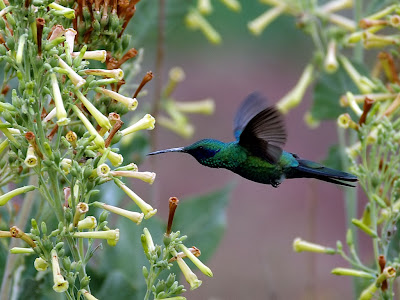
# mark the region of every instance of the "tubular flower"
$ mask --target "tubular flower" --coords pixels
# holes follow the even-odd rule
[[[108,177],[111,169],[110,168],[107,164],[103,164],[99,165],[96,169],[97,175],[100,177]]]
[[[104,209],[108,211],[119,215],[122,216],[131,220],[138,225],[142,222],[144,215],[143,213],[140,213],[127,210],[100,202],[96,202],[94,206]]]
[[[118,166],[122,164],[123,162],[123,156],[120,154],[116,153],[112,151],[109,151],[107,155],[107,157],[113,166]],[[103,148],[98,148],[100,149],[96,149],[101,153],[103,154],[105,153],[105,149]]]
[[[331,254],[331,255],[336,253],[335,249],[329,248],[316,244],[308,242],[305,241],[299,238],[296,238],[293,243],[293,247],[294,251],[299,252],[303,252],[303,251],[320,253]]]
[[[82,289],[81,292],[86,299],[89,300],[99,300],[96,298],[86,290],[84,289]]]
[[[64,27],[61,25],[55,25],[53,28],[50,38],[47,40],[51,41],[63,35],[65,31]]]
[[[28,148],[26,157],[24,161],[25,165],[30,168],[34,167],[37,165],[38,161],[38,159],[35,153],[34,147],[31,145],[29,145]]]
[[[69,19],[74,19],[75,17],[75,11],[72,9],[65,7],[54,2],[47,5],[51,8],[54,9],[55,13],[56,14],[60,14],[64,16]]]
[[[73,221],[73,226],[75,227],[77,226],[80,219],[82,215],[86,214],[88,212],[89,208],[88,204],[84,203],[85,202],[81,202],[77,204]]]
[[[285,3],[280,4],[282,5],[278,5],[268,10],[264,13],[252,21],[248,23],[248,30],[255,35],[260,35],[270,23],[274,21],[278,16],[284,12],[287,6]]]
[[[71,131],[69,131],[65,136],[67,141],[71,144],[73,148],[76,148],[77,145],[76,142],[78,138],[77,134],[75,132]]]
[[[90,122],[86,117],[80,110],[77,106],[73,105],[72,104],[72,108],[78,117],[82,122],[91,135],[96,137],[95,138],[94,141],[97,146],[101,148],[104,148],[105,145],[104,140],[98,133],[91,123]]]
[[[111,170],[110,175],[117,177],[125,177],[136,178],[141,180],[150,184],[153,184],[154,181],[156,176],[156,173],[152,172],[147,172],[129,171],[112,171]]]
[[[77,31],[72,28],[67,28],[65,31],[64,35],[66,39],[65,43],[66,42],[68,46],[68,50],[70,54],[71,53],[73,52],[75,37],[77,33]]]
[[[277,107],[282,113],[286,114],[291,109],[299,105],[302,99],[307,88],[311,83],[313,79],[314,69],[313,65],[309,64],[304,70],[298,82],[294,88],[290,91],[277,103]]]
[[[157,209],[154,209],[151,205],[147,203],[136,194],[130,189],[121,181],[120,180],[115,178],[114,181],[117,185],[119,187],[136,203],[144,214],[144,218],[147,219],[153,216],[157,211]]]
[[[53,248],[51,251],[51,257],[52,269],[54,285],[53,286],[53,290],[59,293],[64,292],[68,289],[69,285],[68,281],[65,280],[61,273],[61,272],[58,259],[57,251]]]
[[[101,61],[103,63],[106,61],[107,53],[105,50],[97,50],[93,51],[86,51],[83,56],[82,58],[85,59]],[[72,52],[71,55],[74,58],[79,56],[80,54],[80,52]]]
[[[179,246],[184,253],[196,266],[202,273],[210,277],[214,276],[211,270],[211,269],[206,266],[186,247],[182,244],[179,245]]]
[[[338,62],[336,56],[336,45],[335,41],[330,41],[328,45],[327,53],[325,59],[324,64],[324,68],[326,72],[330,73],[334,73],[338,68]]]
[[[124,136],[137,131],[142,130],[146,130],[144,129],[150,130],[154,129],[155,119],[154,117],[149,114],[146,114],[144,117],[135,123],[126,128],[121,131],[122,136]]]
[[[17,50],[16,59],[17,64],[21,64],[23,56],[24,48],[27,36],[28,35],[25,34],[21,35],[18,41],[18,46]]]
[[[39,257],[37,258],[36,258],[34,262],[34,266],[37,271],[43,271],[47,270],[48,266],[48,264],[45,260],[40,257]]]
[[[193,9],[186,15],[185,20],[186,24],[189,28],[194,29],[198,29],[202,31],[202,32],[209,41],[214,44],[218,44],[221,43],[221,36],[201,14],[196,11],[196,10]]]
[[[65,175],[68,175],[72,167],[72,160],[70,159],[65,158],[60,162],[60,166],[63,171]]]
[[[56,113],[57,109],[55,108],[53,108],[46,116],[43,120],[44,123],[48,122],[56,116]]]
[[[128,109],[132,111],[136,109],[138,104],[137,100],[134,98],[132,98],[126,97],[120,94],[113,91],[108,90],[104,88],[98,87],[100,88],[96,88],[96,91],[101,93],[125,105]]]
[[[31,248],[15,247],[14,247],[9,250],[9,252],[12,254],[34,254],[35,252],[35,250]]]
[[[59,126],[63,126],[69,124],[70,120],[71,119],[67,118],[67,113],[65,109],[62,97],[60,91],[56,75],[57,74],[53,73],[51,75],[51,81],[53,93],[53,99],[55,104],[56,110],[56,115],[58,120],[57,123]]]
[[[213,9],[210,0],[198,0],[197,4],[197,8],[200,13],[204,15],[207,15],[211,13]]]
[[[332,270],[331,273],[335,275],[346,276],[350,276],[359,277],[363,278],[372,279],[376,278],[375,275],[363,271],[346,268],[336,268]]]
[[[84,219],[79,221],[77,226],[78,228],[78,230],[90,229],[94,229],[97,225],[97,221],[95,217],[93,216],[88,216]]]
[[[110,122],[107,117],[102,114],[79,90],[75,90],[75,93],[79,99],[90,113],[95,119],[99,125],[100,126],[105,129],[108,130],[112,127]]]
[[[233,11],[237,12],[241,10],[241,5],[239,1],[237,0],[221,0],[221,1],[225,6]]]
[[[99,231],[81,232],[76,232],[71,235],[75,238],[82,238],[101,239],[106,239],[108,243],[109,240],[114,246],[119,240],[119,229],[114,229],[116,230]]]
[[[79,75],[66,63],[60,58],[58,58],[59,64],[60,67],[66,71],[68,76],[72,82],[76,87],[77,88],[79,88],[86,83],[86,80],[84,79]]]
[[[185,102],[175,102],[175,106],[177,110],[183,113],[190,113],[203,114],[210,115],[208,114],[213,114],[215,109],[215,104],[213,99],[209,98],[206,99],[197,101]]]
[[[165,116],[159,116],[157,120],[158,124],[176,133],[185,138],[189,138],[193,135],[194,131],[194,129],[193,125],[185,121],[186,122],[181,122],[179,123],[169,118],[163,117]]]
[[[118,80],[122,80],[124,76],[124,73],[122,69],[118,68],[118,69],[109,70],[99,69],[88,69],[84,70],[84,73],[87,75],[93,75],[106,77],[110,78],[114,78]]]
[[[199,287],[202,283],[202,281],[197,278],[197,277],[192,271],[189,267],[184,261],[181,257],[177,257],[177,261],[178,265],[182,272],[187,282],[190,284],[191,290],[193,290]]]
[[[14,197],[21,194],[31,191],[32,191],[37,188],[36,187],[32,185],[28,185],[28,186],[21,187],[8,192],[0,196],[0,206],[2,206],[4,205],[10,200]]]

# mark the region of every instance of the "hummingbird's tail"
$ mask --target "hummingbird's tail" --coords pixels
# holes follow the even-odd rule
[[[347,183],[345,182],[355,182],[358,180],[356,176],[352,174],[340,171],[330,168],[324,166],[318,163],[311,161],[300,159],[296,159],[299,163],[298,167],[293,167],[291,174],[288,174],[287,178],[313,178],[324,181],[336,184],[346,186],[353,187],[355,186]]]

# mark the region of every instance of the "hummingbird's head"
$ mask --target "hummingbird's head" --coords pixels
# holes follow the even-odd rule
[[[191,155],[200,163],[204,165],[212,167],[214,163],[214,157],[223,147],[224,143],[220,141],[212,139],[203,139],[185,147],[172,148],[153,152],[147,155],[154,155],[162,153],[173,152],[180,152],[187,153]]]

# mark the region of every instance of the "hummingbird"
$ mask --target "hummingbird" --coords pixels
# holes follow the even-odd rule
[[[327,182],[345,186],[355,187],[347,182],[357,182],[357,177],[352,174],[326,167],[319,163],[303,159],[293,153],[282,150],[287,140],[287,134],[282,113],[274,106],[269,104],[265,97],[258,92],[252,92],[243,102],[239,108],[234,119],[234,131],[235,141],[226,143],[215,139],[202,139],[188,146],[173,148],[152,152],[147,155],[154,155],[171,152],[180,152],[190,154],[202,165],[213,168],[225,168],[249,180],[264,184],[269,184],[276,188],[284,179],[301,178],[313,178]]]

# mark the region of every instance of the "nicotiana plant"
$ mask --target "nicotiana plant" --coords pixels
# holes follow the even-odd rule
[[[293,243],[294,250],[298,252],[306,251],[342,256],[350,266],[334,268],[331,274],[357,277],[355,293],[358,298],[364,300],[379,297],[383,299],[393,299],[395,291],[395,280],[398,276],[400,256],[399,237],[397,230],[399,219],[399,175],[400,127],[399,110],[400,102],[399,57],[398,47],[400,43],[400,5],[392,1],[333,0],[321,3],[317,1],[290,1],[262,0],[261,2],[273,6],[264,13],[247,24],[249,29],[255,35],[261,34],[268,25],[281,14],[288,14],[297,17],[297,26],[311,36],[316,50],[312,61],[308,63],[295,87],[282,99],[278,102],[278,107],[283,113],[287,113],[301,102],[307,87],[315,82],[313,106],[305,116],[306,123],[312,127],[317,127],[320,120],[337,119],[339,140],[339,147],[332,148],[329,161],[351,170],[359,179],[359,183],[368,200],[360,217],[357,213],[357,196],[354,190],[346,189],[346,207],[349,227],[346,237],[347,250],[339,240],[334,249],[296,238]],[[369,261],[362,261],[357,240],[358,231],[372,239],[373,259]],[[345,48],[352,48],[354,52],[351,56]]]
[[[24,289],[20,285],[22,270],[35,267],[38,273],[37,279],[43,278],[44,274],[52,275],[52,287],[55,292],[64,294],[67,299],[95,299],[96,292],[90,289],[91,278],[87,271],[89,262],[104,241],[110,246],[116,246],[120,238],[119,228],[108,228],[107,216],[111,213],[128,219],[137,225],[156,214],[157,210],[138,195],[122,179],[133,178],[152,184],[156,173],[139,171],[135,163],[126,162],[115,145],[141,130],[154,130],[155,120],[150,114],[144,114],[126,127],[120,117],[135,110],[140,104],[137,99],[143,95],[142,89],[153,77],[151,71],[145,74],[131,97],[123,94],[125,80],[133,81],[138,74],[140,59],[131,59],[142,53],[133,48],[128,49],[130,37],[124,33],[129,21],[135,13],[138,0],[124,1],[95,1],[0,0],[0,59],[4,72],[0,98],[0,129],[4,136],[0,140],[0,191],[1,221],[0,240],[9,253],[3,275],[0,299],[17,299]],[[145,299],[185,299],[181,294],[184,290],[169,268],[176,263],[193,290],[202,283],[184,261],[190,259],[207,277],[213,274],[198,258],[200,251],[195,247],[187,248],[183,243],[186,237],[171,231],[172,221],[178,200],[171,197],[168,227],[161,245],[154,244],[150,231],[144,227],[141,242],[150,266],[142,269],[147,288]],[[113,184],[133,200],[139,211],[132,211],[106,203],[108,199],[99,200],[97,187]],[[185,104],[170,104],[170,114],[181,114],[174,128],[189,125],[182,113],[211,111],[214,103],[208,102]],[[174,70],[165,95],[170,97],[174,84],[183,78]],[[33,266],[24,266],[25,260],[16,258],[31,254],[36,258]],[[156,279],[165,269],[168,273],[165,279]],[[97,217],[93,214],[96,208],[103,212]]]

